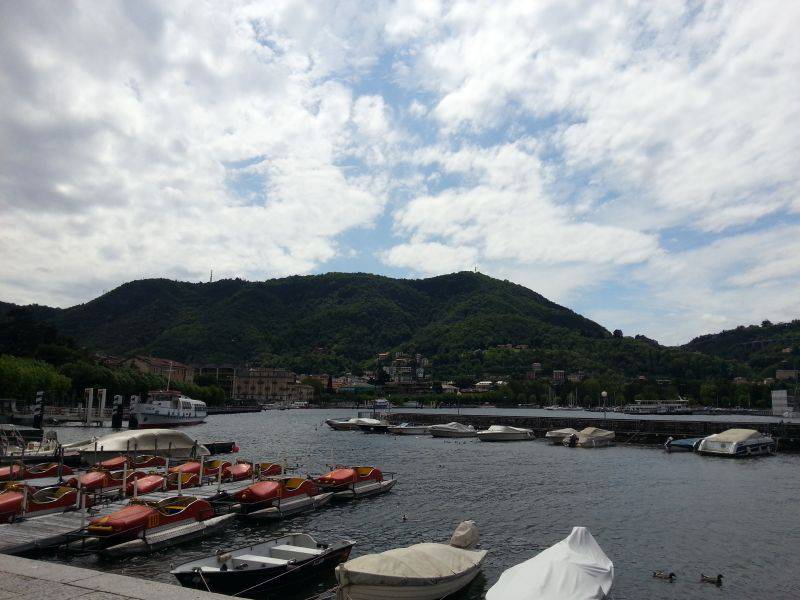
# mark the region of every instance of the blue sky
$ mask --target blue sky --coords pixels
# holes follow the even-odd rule
[[[272,2],[7,3],[0,7],[0,144],[13,150],[0,156],[0,299],[64,306],[80,303],[129,279],[160,276],[199,281],[214,276],[254,279],[331,271],[366,271],[402,277],[425,277],[469,268],[523,284],[606,325],[676,344],[708,332],[769,319],[779,321],[800,317],[800,135],[800,44],[795,33],[800,11],[792,2],[705,2],[306,2],[287,0]]]

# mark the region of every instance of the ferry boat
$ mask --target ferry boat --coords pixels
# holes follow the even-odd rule
[[[655,399],[647,400],[636,400],[634,404],[626,405],[623,412],[627,414],[655,415],[692,414],[692,410],[689,408],[688,401],[681,398],[669,401],[663,401]]]
[[[145,401],[132,402],[130,410],[130,419],[135,421],[138,428],[158,428],[201,424],[207,416],[206,404],[201,401],[189,398],[176,390],[154,390],[149,393]]]

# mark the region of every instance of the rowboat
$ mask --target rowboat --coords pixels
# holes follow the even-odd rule
[[[466,549],[472,547],[477,539],[476,534],[463,536],[472,540],[466,547],[454,545],[462,536],[454,536],[451,544],[423,543],[375,554],[365,555],[348,561],[336,567],[336,577],[339,584],[336,600],[438,600],[465,588],[479,573],[487,551]],[[464,522],[459,529],[465,526],[474,528],[474,523]]]
[[[530,559],[508,569],[502,573],[497,583],[488,590],[485,600],[601,600],[608,598],[613,584],[614,566],[586,527],[574,527],[569,536]]]
[[[532,429],[500,425],[491,425],[487,430],[477,431],[477,437],[482,441],[512,441],[531,440],[535,438]]]
[[[258,544],[224,552],[183,564],[171,571],[182,586],[205,591],[251,598],[263,598],[267,595],[299,585],[311,578],[331,572],[335,566],[347,560],[355,542],[346,540],[329,544],[319,543],[309,535],[302,533],[290,533]]]
[[[240,513],[249,518],[260,519],[279,519],[310,510],[315,510],[328,503],[332,497],[332,493],[322,493],[313,480],[296,477],[290,477],[274,477],[267,480],[255,483],[234,494],[234,500],[238,502]]]

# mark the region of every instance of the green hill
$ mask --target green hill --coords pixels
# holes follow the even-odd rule
[[[36,307],[35,316],[89,349],[117,355],[145,353],[193,363],[224,362],[238,364],[255,361],[284,365],[301,372],[335,372],[364,369],[379,352],[394,350],[418,351],[432,360],[436,377],[522,376],[533,361],[542,363],[543,369],[581,370],[605,376],[635,377],[639,375],[696,379],[747,374],[747,367],[739,362],[683,349],[662,347],[651,340],[615,337],[602,326],[519,285],[469,271],[425,279],[395,279],[376,275],[334,273],[251,282],[236,279],[207,283],[190,283],[159,279],[132,281],[90,302],[63,310]],[[505,343],[524,348],[499,349]]]

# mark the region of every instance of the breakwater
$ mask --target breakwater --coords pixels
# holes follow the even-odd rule
[[[677,439],[684,438],[703,437],[732,428],[754,429],[768,434],[776,439],[778,451],[800,452],[800,423],[774,423],[737,421],[638,419],[632,418],[551,416],[476,415],[466,414],[413,412],[415,413],[392,413],[389,418],[392,423],[411,422],[428,425],[448,423],[454,421],[471,425],[478,429],[485,429],[492,425],[502,425],[531,428],[538,438],[550,430],[570,427],[579,430],[589,426],[615,431],[617,444],[663,444],[669,436]]]

